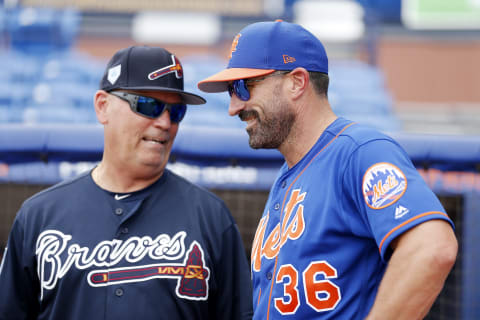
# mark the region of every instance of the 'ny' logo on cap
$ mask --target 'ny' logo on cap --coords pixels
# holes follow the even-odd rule
[[[233,52],[235,52],[238,44],[239,39],[241,36],[240,32],[239,34],[236,35],[232,43],[231,47],[231,51],[229,57],[231,60]]]
[[[172,60],[172,64],[162,68],[154,71],[149,74],[148,77],[149,80],[154,80],[164,76],[171,73],[175,73],[176,78],[178,79],[182,78],[183,74],[183,70],[181,65],[178,59],[173,55],[171,55]]]

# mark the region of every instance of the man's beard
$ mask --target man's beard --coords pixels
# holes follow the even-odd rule
[[[265,109],[264,119],[260,119],[258,114],[255,110],[243,111],[239,114],[240,118],[243,119],[249,116],[254,116],[257,122],[253,127],[247,129],[249,136],[249,144],[251,148],[258,149],[262,148],[267,149],[275,149],[280,147],[289,135],[295,120],[295,115],[289,108],[288,104],[281,96],[277,86],[273,91],[272,104],[269,113]]]

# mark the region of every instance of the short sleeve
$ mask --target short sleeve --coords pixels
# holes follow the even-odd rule
[[[383,259],[388,259],[387,249],[394,238],[417,225],[428,220],[437,219],[447,220],[453,227],[453,224],[436,196],[428,187],[412,163],[405,151],[394,141],[387,139],[377,139],[360,145],[352,154],[345,171],[343,178],[343,191],[351,202],[349,210],[356,211],[362,221],[364,221],[365,233],[369,233],[375,240]]]

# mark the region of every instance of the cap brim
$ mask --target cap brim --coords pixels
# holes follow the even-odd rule
[[[270,74],[274,72],[274,69],[261,69],[239,68],[230,68],[224,70],[205,79],[199,82],[197,86],[202,91],[211,93],[227,91],[228,89],[228,82],[236,80],[257,77]]]
[[[202,97],[198,95],[181,90],[177,89],[162,87],[154,86],[156,87],[148,87],[143,86],[139,87],[117,88],[118,89],[124,89],[140,91],[149,91],[168,92],[177,93],[181,98],[183,103],[191,105],[198,105],[205,104],[206,100]]]

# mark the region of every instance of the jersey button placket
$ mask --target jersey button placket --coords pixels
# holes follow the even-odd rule
[[[274,209],[276,211],[278,211],[280,208],[281,207],[279,202],[277,202],[276,204],[275,202]],[[280,185],[283,190],[286,186],[286,182],[287,181],[283,180]]]
[[[116,214],[114,215],[121,216],[123,214],[124,210],[121,208],[116,208],[114,212]]]

